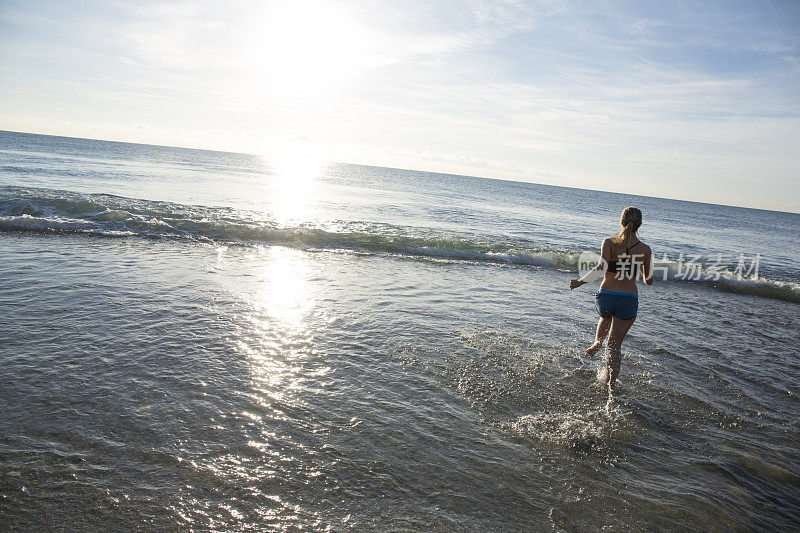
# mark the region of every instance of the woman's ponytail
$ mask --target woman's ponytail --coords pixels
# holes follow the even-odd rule
[[[637,232],[642,223],[642,213],[638,208],[631,206],[623,210],[621,218],[621,224],[623,228],[620,234],[613,237],[611,242],[629,249]]]

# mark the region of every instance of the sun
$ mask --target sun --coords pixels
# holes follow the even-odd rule
[[[293,91],[312,91],[320,87],[327,88],[353,74],[365,60],[365,33],[351,14],[342,6],[326,2],[301,1],[282,2],[272,6],[265,12],[259,40],[254,52],[260,65],[273,89],[277,87]]]

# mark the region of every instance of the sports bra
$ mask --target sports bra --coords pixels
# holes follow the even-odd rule
[[[633,271],[633,261],[626,262],[622,265],[618,265],[619,261],[614,261],[608,261],[608,267],[606,271],[613,273],[617,273],[621,267],[627,267]],[[627,248],[626,249],[626,253],[623,255],[630,256],[630,250],[642,242],[637,240],[635,244]],[[624,254],[619,254],[618,259],[622,255]]]

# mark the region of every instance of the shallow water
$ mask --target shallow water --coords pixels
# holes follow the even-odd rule
[[[539,259],[581,249],[582,233],[568,246],[552,238],[547,214],[529,217],[504,234],[500,226],[475,233],[490,216],[480,209],[427,225],[443,208],[470,212],[460,201],[454,206],[421,204],[422,192],[376,191],[397,210],[375,229],[380,211],[364,192],[351,212],[339,211],[338,231],[320,207],[312,229],[325,228],[322,238],[287,240],[283,234],[212,233],[223,216],[236,228],[294,230],[309,221],[278,222],[268,207],[260,227],[249,206],[143,194],[152,187],[131,178],[126,196],[89,199],[71,194],[123,193],[118,176],[98,184],[84,175],[81,187],[55,172],[62,164],[53,155],[53,176],[5,176],[1,209],[7,223],[0,232],[0,302],[5,316],[0,353],[0,514],[5,529],[245,529],[506,531],[511,530],[793,530],[800,522],[799,381],[797,303],[719,288],[711,282],[665,281],[641,290],[640,316],[625,342],[621,382],[611,398],[598,379],[601,357],[585,358],[595,320],[591,290],[566,291],[572,268]],[[505,244],[526,245],[536,261],[498,261],[467,249],[479,243],[501,253]],[[705,250],[737,249],[734,235],[696,245]],[[402,238],[438,240],[438,249],[406,250]],[[363,192],[383,183],[371,170],[362,170]],[[136,224],[158,218],[172,229],[136,229]],[[100,215],[120,207],[128,212],[110,223]],[[670,251],[651,228],[649,244]],[[790,256],[769,263],[775,274]],[[323,188],[339,189],[334,175]],[[25,216],[39,220],[21,228]]]

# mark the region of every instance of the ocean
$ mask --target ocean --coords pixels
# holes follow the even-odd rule
[[[347,164],[314,164],[301,156],[278,163],[262,156],[7,132],[0,132],[0,444],[0,530],[145,530],[484,531],[797,530],[800,526],[800,239],[798,214],[524,183]],[[602,240],[618,230],[620,211],[632,204],[645,214],[639,237],[652,247],[658,267],[654,286],[640,286],[640,313],[625,341],[619,384],[610,392],[600,378],[604,354],[586,357],[597,319],[593,297],[599,283],[569,291],[582,251],[597,251]]]

